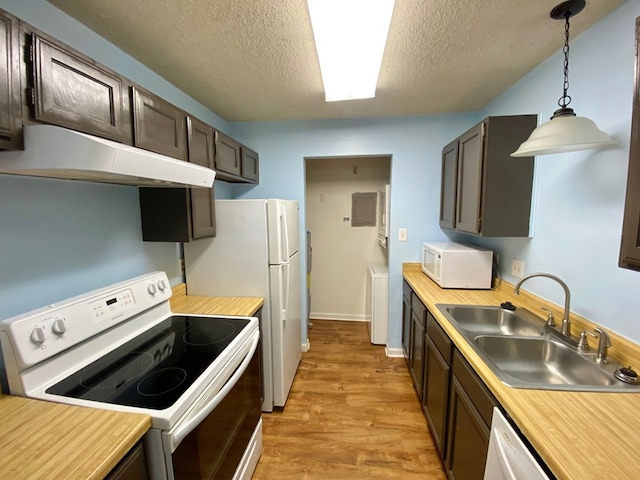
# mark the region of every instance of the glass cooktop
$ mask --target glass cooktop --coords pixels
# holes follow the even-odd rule
[[[241,318],[219,318],[180,316],[172,316],[154,327],[46,390],[50,394],[94,401],[160,410],[170,407],[193,383],[248,324],[250,320]]]

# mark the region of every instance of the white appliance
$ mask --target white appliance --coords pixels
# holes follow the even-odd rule
[[[490,289],[492,281],[493,252],[483,248],[450,242],[424,242],[422,250],[422,271],[443,288],[480,289]]]
[[[24,129],[25,150],[0,152],[0,173],[9,174],[135,185],[154,186],[186,186],[211,188],[216,173],[208,168],[162,155],[142,149],[78,132],[54,125],[26,125]]]
[[[390,195],[390,185],[386,184],[384,190],[378,192],[378,242],[383,248],[388,248],[389,232]]]
[[[388,267],[385,265],[369,265],[368,270],[366,292],[366,308],[365,312],[367,324],[372,344],[377,344],[386,345],[388,338]]]
[[[518,434],[498,408],[494,407],[488,453],[484,476],[484,480],[549,480],[549,477],[534,457]]]
[[[298,201],[271,200],[216,200],[216,218],[217,234],[215,238],[202,239],[184,245],[185,269],[187,293],[191,295],[264,297],[265,301],[262,311],[262,337],[264,394],[263,411],[270,412],[274,406],[284,406],[300,361],[302,349],[301,326],[301,274]]]
[[[262,444],[262,429],[260,391],[260,359],[256,353],[259,342],[258,318],[181,314],[173,314],[170,309],[171,289],[165,272],[154,272],[149,274],[94,291],[5,320],[0,323],[0,337],[10,393],[31,398],[86,407],[145,414],[151,417],[152,425],[143,440],[151,480],[172,480],[176,478],[212,478],[222,471],[227,478],[250,480],[260,455]]]

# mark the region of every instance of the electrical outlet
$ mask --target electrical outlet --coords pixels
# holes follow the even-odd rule
[[[398,240],[401,242],[406,242],[408,233],[406,228],[400,228],[399,231]]]
[[[514,277],[521,278],[524,276],[524,264],[523,260],[515,259],[516,258],[512,259],[512,272],[511,272]]]

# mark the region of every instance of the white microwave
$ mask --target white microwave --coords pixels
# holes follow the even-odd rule
[[[474,247],[452,242],[442,242],[438,243],[424,242],[422,252],[422,271],[443,288],[478,289],[490,289],[492,280],[493,251],[478,247]]]

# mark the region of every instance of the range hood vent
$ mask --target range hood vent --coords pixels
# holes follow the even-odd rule
[[[130,185],[165,187],[198,187],[211,188],[216,174],[211,169],[141,149],[56,126],[50,125],[26,125],[24,129],[25,150],[0,152],[0,173],[8,174],[89,181]]]

